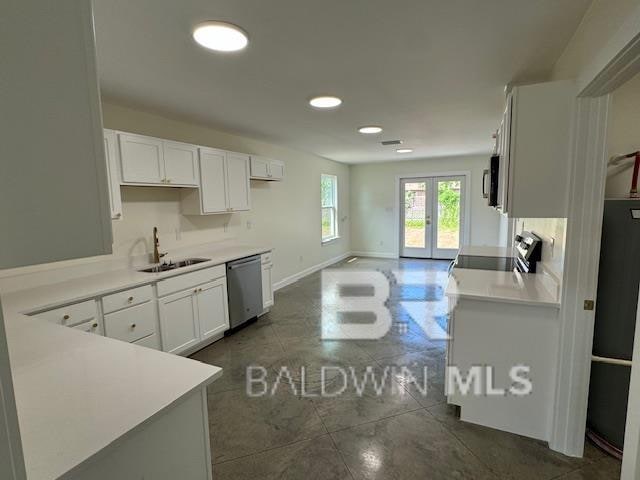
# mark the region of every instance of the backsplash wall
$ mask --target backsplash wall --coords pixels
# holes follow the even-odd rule
[[[543,242],[541,263],[544,270],[554,276],[561,283],[563,274],[566,240],[566,234],[567,218],[521,218],[516,220],[516,232],[518,233],[524,230],[530,231],[539,236]]]

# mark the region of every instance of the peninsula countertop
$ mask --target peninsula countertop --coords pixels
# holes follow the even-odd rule
[[[526,273],[471,269],[453,268],[446,290],[446,295],[450,297],[509,303],[513,303],[536,306],[560,307],[560,288],[549,275],[540,273]]]
[[[222,373],[222,369],[193,360],[61,326],[25,316],[24,313],[91,298],[219,264],[242,257],[270,251],[265,247],[226,246],[222,248],[200,253],[211,261],[174,271],[159,273],[141,273],[135,270],[114,270],[0,295],[7,335],[17,409],[26,466],[29,480],[47,480],[60,477],[116,443],[129,433],[137,430],[168,409],[186,395],[216,380]]]

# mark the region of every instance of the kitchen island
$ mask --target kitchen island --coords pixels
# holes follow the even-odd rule
[[[559,333],[558,316],[560,304],[560,288],[549,275],[500,271],[457,268],[452,270],[446,292],[450,303],[449,338],[447,352],[447,379],[457,370],[465,380],[474,368],[478,375],[476,382],[480,388],[475,394],[472,387],[466,395],[458,385],[447,385],[447,397],[449,404],[459,405],[461,420],[547,441],[550,437],[555,391]],[[531,382],[531,390],[526,392],[522,377]],[[514,380],[513,371],[519,371]],[[529,370],[512,370],[523,367]]]

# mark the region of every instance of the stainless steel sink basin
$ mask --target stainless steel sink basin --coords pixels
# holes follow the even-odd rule
[[[138,271],[148,273],[157,273],[174,270],[185,267],[190,266],[209,261],[211,259],[199,258],[190,258],[184,260],[173,263],[173,262],[157,265],[144,269]]]

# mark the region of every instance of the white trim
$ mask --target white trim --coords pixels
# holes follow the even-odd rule
[[[26,474],[16,408],[5,330],[1,303],[0,306],[0,446],[3,458],[8,458],[8,462],[0,462],[0,478],[10,480],[26,480]]]
[[[550,447],[567,455],[582,456],[584,444],[593,334],[594,311],[585,311],[582,306],[585,299],[595,300],[606,177],[606,134],[609,103],[609,96],[597,98],[578,98],[576,104],[574,139],[572,144],[567,232],[567,247],[563,277],[563,291],[560,315],[561,319],[554,417],[550,443]]]
[[[378,252],[356,251],[351,252],[351,256],[366,257],[374,258],[395,259],[399,258],[397,254],[392,252]]]
[[[394,188],[395,194],[394,229],[394,251],[397,252],[393,258],[399,258],[401,250],[400,239],[400,180],[407,178],[438,177],[460,176],[464,176],[466,180],[465,190],[464,213],[464,223],[461,241],[460,245],[465,245],[469,243],[470,237],[470,214],[471,182],[472,171],[455,171],[418,173],[412,174],[397,174],[395,177],[395,184]]]
[[[273,284],[273,290],[276,291],[289,285],[296,282],[302,278],[325,268],[343,260],[351,256],[351,252],[347,252],[336,257],[334,257],[325,261],[307,268],[299,272],[289,276]]]

